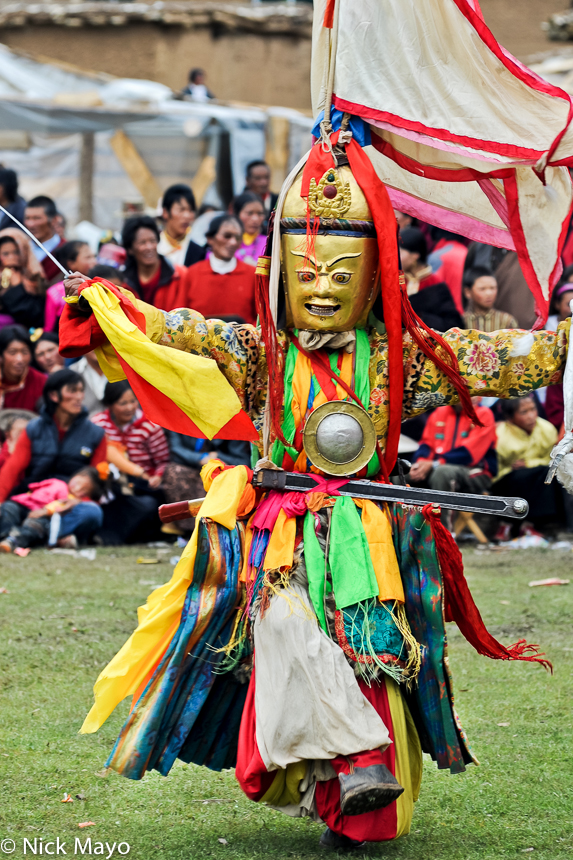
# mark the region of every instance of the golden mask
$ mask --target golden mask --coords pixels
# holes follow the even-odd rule
[[[372,217],[365,198],[348,167],[327,170],[319,182],[311,179],[308,206],[316,235],[307,236],[307,201],[300,196],[302,172],[291,188],[284,203],[281,221],[282,240],[281,262],[288,326],[302,330],[345,331],[364,326],[375,301],[379,287],[378,248]]]

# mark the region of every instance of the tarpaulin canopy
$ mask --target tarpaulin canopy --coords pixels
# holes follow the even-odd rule
[[[393,205],[401,211],[475,240],[516,251],[537,305],[539,322],[546,317],[550,292],[561,272],[560,257],[573,199],[568,165],[573,165],[573,105],[569,94],[536,75],[501,47],[486,26],[477,0],[315,0],[312,72],[313,106],[315,118],[331,106],[363,121],[362,141],[377,173],[388,188]],[[331,117],[336,129],[340,114]]]

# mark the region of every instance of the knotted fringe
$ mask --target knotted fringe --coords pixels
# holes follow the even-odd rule
[[[408,688],[410,688],[413,682],[417,677],[421,668],[422,657],[421,654],[421,647],[415,638],[412,632],[407,618],[404,604],[396,602],[395,603],[392,611],[386,607],[391,614],[394,621],[404,640],[408,653],[408,657],[405,668],[406,682]]]
[[[407,294],[403,275],[401,275],[401,299],[403,324],[421,350],[449,380],[457,392],[465,414],[478,426],[482,426],[482,422],[478,418],[471,400],[469,388],[466,382],[461,375],[457,358],[449,345],[440,334],[426,325],[413,309]]]
[[[372,641],[372,635],[375,629],[370,620],[368,609],[376,603],[375,599],[358,604],[359,612],[352,614],[343,610],[337,611],[335,625],[338,639],[343,651],[360,665],[360,675],[369,686],[376,677],[378,668],[399,684],[406,683],[408,689],[421,669],[421,648],[412,633],[406,615],[404,606],[395,602],[391,609],[386,603],[382,603],[402,637],[407,656],[406,660],[388,655],[381,655],[377,653]],[[346,632],[346,623],[350,624],[350,642]],[[356,649],[354,643],[356,635],[361,643]],[[362,615],[362,623],[356,621],[360,611]]]
[[[441,522],[439,512],[434,511],[430,505],[426,505],[422,511],[425,518],[430,523],[443,581],[445,621],[455,621],[464,636],[477,652],[492,659],[515,660],[540,663],[544,668],[553,673],[552,663],[538,652],[539,645],[528,644],[523,638],[508,648],[499,643],[486,629],[478,609],[474,602],[464,575],[462,556],[454,540]]]

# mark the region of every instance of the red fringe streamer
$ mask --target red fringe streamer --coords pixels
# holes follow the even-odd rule
[[[261,330],[262,340],[265,346],[268,369],[268,395],[270,405],[271,425],[276,435],[284,445],[288,446],[281,429],[284,394],[284,357],[278,342],[276,327],[269,305],[269,276],[256,273],[255,278],[255,299]],[[270,267],[270,256],[266,257]]]
[[[443,581],[443,595],[445,620],[455,622],[466,639],[479,654],[495,659],[537,662],[553,674],[553,668],[551,662],[538,653],[538,645],[528,644],[523,638],[508,648],[497,641],[487,630],[469,589],[463,570],[463,561],[459,548],[446,528],[441,524],[440,513],[427,504],[422,510],[424,517],[430,523]]]
[[[457,358],[450,346],[439,333],[428,327],[416,313],[412,307],[403,282],[401,290],[402,318],[405,327],[421,350],[449,380],[457,392],[464,412],[473,422],[477,426],[483,426],[476,413],[472,403],[468,385],[461,375]],[[442,352],[441,356],[438,350]]]

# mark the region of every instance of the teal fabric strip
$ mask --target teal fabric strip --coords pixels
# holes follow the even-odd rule
[[[378,597],[378,586],[372,563],[368,544],[359,513],[353,500],[348,497],[338,497],[332,510],[329,554],[328,561],[337,610],[359,603]],[[303,529],[304,553],[310,597],[320,625],[328,633],[324,608],[325,555],[316,536],[314,514],[308,510],[305,516]]]

